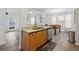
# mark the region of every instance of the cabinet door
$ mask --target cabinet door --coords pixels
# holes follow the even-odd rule
[[[47,30],[43,30],[42,33],[42,44],[44,44],[47,40]]]
[[[40,45],[43,45],[44,37],[44,31],[39,31],[41,32],[40,37],[41,35],[40,40]]]
[[[45,30],[44,33],[45,37],[44,35],[44,42],[46,42],[48,38],[48,30]]]
[[[42,31],[38,31],[36,34],[37,34],[36,38],[37,37],[36,41],[37,43],[36,42],[37,48],[41,46],[42,38]]]
[[[36,50],[36,34],[35,33],[31,33],[30,35],[29,33],[29,47],[31,51]]]
[[[41,45],[45,44],[44,43],[45,37],[45,32],[44,31],[45,30],[41,31],[41,40],[40,38],[41,42]]]
[[[38,32],[37,33],[37,40],[36,38],[37,42],[37,48],[44,44],[47,40],[47,30],[43,30]]]

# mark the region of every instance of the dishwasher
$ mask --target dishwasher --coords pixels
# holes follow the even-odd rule
[[[51,29],[49,29],[48,32],[48,40],[52,40],[52,34],[53,30]]]

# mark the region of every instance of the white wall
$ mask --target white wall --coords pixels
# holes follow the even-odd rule
[[[15,22],[15,30],[19,30],[20,28],[20,9],[18,8],[7,8],[8,15],[4,14],[6,13],[5,8],[0,8],[0,44],[4,44],[2,43],[6,42],[6,36],[5,38],[6,34],[4,33],[10,30],[9,27],[10,26],[9,23],[10,17],[13,17]]]
[[[72,30],[76,31],[76,25],[74,17],[74,11],[70,13],[71,15],[72,22],[71,20],[72,27]]]
[[[5,20],[4,9],[2,8],[0,8],[0,45],[1,45],[6,43],[5,36],[6,26],[7,22],[6,24],[7,20]]]
[[[21,11],[21,27],[25,27],[27,23],[27,9],[26,8],[22,8]]]
[[[76,27],[76,32],[75,35],[76,33],[75,38],[75,42],[76,40],[75,44],[79,46],[79,8],[76,8],[75,11],[75,15]]]

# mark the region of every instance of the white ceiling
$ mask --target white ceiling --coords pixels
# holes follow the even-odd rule
[[[33,9],[38,10],[38,11],[46,13],[68,13],[74,11],[74,8],[30,8]]]

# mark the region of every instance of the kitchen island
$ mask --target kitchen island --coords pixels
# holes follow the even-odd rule
[[[21,49],[24,51],[34,51],[41,46],[47,42],[48,38],[48,30],[52,27],[45,26],[47,27],[43,27],[38,29],[34,29],[30,28],[31,29],[24,27],[23,29],[22,27],[21,34]]]

